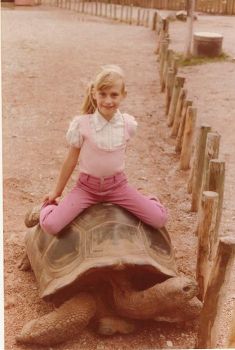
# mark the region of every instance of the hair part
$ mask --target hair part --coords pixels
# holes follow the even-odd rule
[[[119,80],[121,80],[122,84],[122,92],[123,96],[126,92],[125,83],[125,78],[124,74],[122,70],[119,66],[115,65],[107,65],[102,67],[102,69],[97,75],[94,81],[89,84],[87,88],[85,97],[82,106],[82,113],[85,114],[90,114],[94,113],[97,107],[97,105],[96,101],[93,96],[93,92],[94,90],[99,91],[104,90],[102,89],[110,88]]]

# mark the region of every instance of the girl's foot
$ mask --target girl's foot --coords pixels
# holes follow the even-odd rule
[[[24,221],[25,225],[29,228],[34,226],[38,224],[39,222],[41,206],[35,206],[26,213]]]

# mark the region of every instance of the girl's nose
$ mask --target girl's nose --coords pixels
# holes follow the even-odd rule
[[[105,100],[105,103],[108,104],[112,104],[112,98],[109,96],[107,96]]]

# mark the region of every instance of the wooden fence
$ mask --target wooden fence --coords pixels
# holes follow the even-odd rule
[[[141,7],[154,9],[171,10],[186,10],[187,6],[188,0],[103,0],[102,3],[113,4],[120,4],[118,5],[132,6],[130,5]],[[213,14],[231,15],[235,15],[235,0],[195,0],[195,10],[198,12],[203,12]],[[92,0],[88,1],[92,3]]]
[[[180,169],[185,170],[190,169],[187,187],[188,193],[192,194],[191,199],[191,211],[198,212],[197,232],[198,238],[196,274],[199,290],[198,296],[203,302],[203,307],[199,322],[197,348],[216,348],[220,327],[219,320],[222,314],[222,307],[224,303],[234,261],[235,255],[235,235],[223,236],[219,232],[224,192],[225,162],[219,157],[220,135],[208,125],[200,125],[196,129],[197,110],[192,101],[187,98],[187,90],[184,86],[185,78],[180,75],[174,52],[169,48],[169,24],[163,23],[168,20],[156,16],[156,22],[152,28],[156,29],[158,37],[156,51],[159,56],[160,91],[166,93],[166,105],[165,112],[167,125],[172,128],[170,134],[175,140],[175,150],[179,155]],[[232,321],[229,339],[225,345],[232,348],[235,344],[235,314]]]

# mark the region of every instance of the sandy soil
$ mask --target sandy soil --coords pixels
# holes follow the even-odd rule
[[[144,193],[155,193],[169,209],[170,218],[167,226],[176,252],[176,259],[179,270],[191,276],[195,275],[197,239],[194,234],[197,216],[190,212],[190,197],[186,191],[188,172],[179,171],[178,157],[174,151],[174,140],[170,139],[164,113],[164,95],[159,93],[159,80],[156,59],[154,52],[156,41],[155,33],[151,32],[149,28],[122,25],[106,20],[89,17],[85,21],[74,12],[41,6],[32,8],[4,8],[2,12],[2,77],[3,99],[4,231],[5,322],[5,350],[19,350],[28,348],[15,343],[15,336],[26,322],[51,310],[53,306],[45,303],[39,299],[35,279],[32,273],[19,271],[17,266],[23,253],[25,228],[23,223],[24,213],[34,203],[40,202],[44,194],[48,192],[53,184],[66,151],[65,132],[72,117],[78,113],[86,84],[91,79],[102,64],[113,63],[121,65],[126,72],[127,78],[128,97],[123,106],[123,110],[135,115],[139,123],[139,132],[128,149],[127,172],[131,182]],[[221,155],[226,157],[227,171],[223,223],[220,232],[234,232],[232,228],[235,220],[235,204],[232,200],[235,190],[235,184],[233,174],[235,167],[235,156],[233,151],[235,146],[233,113],[235,105],[234,95],[235,67],[231,61],[181,69],[187,78],[187,86],[198,109],[199,120],[208,121],[222,136]],[[106,338],[98,336],[90,330],[86,330],[78,337],[61,346],[50,348],[60,350],[97,350],[120,349],[193,348],[195,344],[197,323],[178,325],[148,322],[136,334]],[[225,307],[225,315],[223,319],[223,335],[219,339],[218,345],[223,348],[230,319],[230,314],[234,299],[234,280],[229,287],[229,297]],[[172,29],[177,40],[178,50],[182,50],[182,27],[172,23]],[[218,25],[226,26],[227,18],[223,17]],[[69,189],[77,176],[76,171],[68,185]],[[41,350],[38,346],[29,346],[33,350]],[[230,40],[231,53],[234,45]]]

